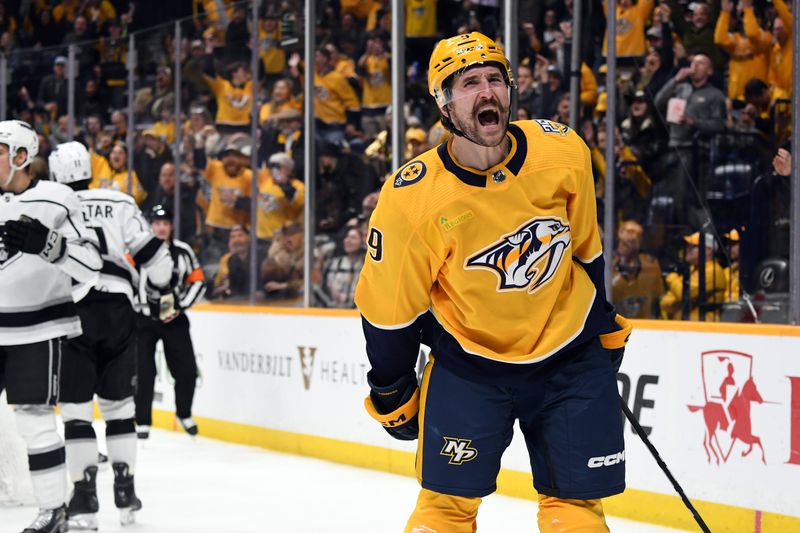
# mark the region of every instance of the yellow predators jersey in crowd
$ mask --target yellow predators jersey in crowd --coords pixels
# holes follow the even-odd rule
[[[436,338],[432,349],[439,362],[459,374],[501,379],[524,373],[528,367],[564,350],[573,340],[577,343],[613,329],[602,298],[596,298],[596,288],[589,265],[602,265],[601,242],[596,218],[595,197],[589,151],[580,138],[566,126],[545,120],[512,122],[507,135],[512,147],[505,161],[483,172],[460,166],[453,158],[448,141],[402,167],[384,186],[370,222],[367,257],[356,291],[356,302],[366,323],[365,329],[388,332],[406,328],[430,309]],[[373,368],[380,365],[379,355],[369,354]],[[443,335],[456,340],[443,343]]]
[[[316,73],[314,78],[315,92],[314,109],[316,118],[327,124],[346,124],[346,111],[360,111],[360,102],[355,92],[346,79],[334,69],[323,75]]]
[[[406,36],[413,37],[420,37],[433,36],[436,32],[437,12],[436,8],[437,4],[436,0],[408,0],[406,3]]]
[[[206,219],[207,224],[214,227],[228,229],[237,224],[247,226],[250,218],[247,210],[237,209],[234,204],[239,197],[251,197],[251,187],[252,173],[250,169],[244,168],[235,176],[231,177],[226,174],[222,162],[218,160],[210,159],[205,172],[205,177],[211,187],[211,194]]]
[[[250,124],[250,117],[252,102],[252,81],[248,81],[241,87],[235,87],[227,80],[219,76],[213,78],[204,74],[204,79],[216,98],[217,106],[217,110],[215,122],[219,125],[238,126],[246,125]]]
[[[265,169],[258,173],[258,195],[257,204],[258,208],[257,221],[257,238],[270,241],[285,222],[301,222],[304,209],[304,184],[299,180],[292,178],[291,182],[295,190],[291,199],[287,197],[283,190],[274,180],[269,170]]]
[[[364,108],[382,108],[391,104],[391,89],[389,67],[389,59],[385,57],[372,56],[368,56],[365,61],[363,74],[361,77],[361,82],[363,90],[362,102]]]

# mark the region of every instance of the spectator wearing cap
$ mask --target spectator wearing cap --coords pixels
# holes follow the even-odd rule
[[[669,21],[670,13],[667,4],[661,4],[654,14],[655,25],[647,31],[648,47],[644,62],[640,70],[641,79],[639,85],[646,93],[651,102],[667,81],[673,77],[676,71],[675,62],[675,53],[673,49],[673,40],[671,28]]]
[[[725,294],[727,287],[727,278],[725,272],[714,257],[716,242],[714,236],[710,234],[704,234],[703,241],[705,249],[705,300],[700,302],[699,259],[700,233],[696,232],[684,238],[686,244],[685,253],[685,264],[689,277],[689,291],[688,295],[684,293],[684,274],[672,272],[666,276],[666,291],[662,297],[660,303],[661,318],[674,320],[683,319],[697,320],[700,316],[700,306],[706,307],[705,320],[709,321],[718,319],[718,310],[715,306],[725,301]],[[683,306],[688,306],[689,316],[683,316]]]
[[[427,137],[425,131],[422,129],[417,127],[407,128],[405,136],[406,143],[405,156],[407,162],[419,156],[429,149],[427,142]]]
[[[385,48],[385,44],[379,37],[369,37],[365,53],[359,58],[357,70],[363,94],[362,103],[361,129],[368,138],[372,139],[387,126],[386,119],[386,110],[391,103],[391,92],[389,55]]]
[[[305,151],[302,125],[304,120],[302,114],[298,109],[288,108],[271,116],[262,129],[259,147],[259,164],[263,166],[268,162],[271,155],[280,152],[287,153],[294,163],[294,176],[300,180],[304,180],[304,155]]]
[[[63,56],[57,56],[53,64],[52,73],[44,77],[39,84],[37,100],[37,104],[45,109],[54,118],[67,112],[67,101],[68,97],[66,71],[67,58]]]
[[[633,94],[628,111],[628,116],[621,122],[620,131],[624,145],[628,146],[637,160],[642,163],[647,173],[652,175],[659,170],[655,163],[666,146],[666,133],[653,116],[651,108],[651,103],[644,91],[638,90]]]
[[[267,251],[276,233],[286,222],[301,222],[304,209],[305,194],[303,182],[294,177],[294,161],[286,152],[279,152],[271,155],[266,169],[262,169],[258,174],[257,223],[257,237],[261,246]]]
[[[210,114],[204,106],[196,104],[190,107],[189,119],[184,125],[184,136],[191,139],[190,143],[193,149],[201,148],[208,158],[220,143],[221,136],[212,123]]]
[[[343,152],[339,145],[327,142],[323,146],[319,153],[318,163],[319,167],[316,178],[315,221],[317,225],[316,232],[322,234],[334,234],[340,230],[348,218],[358,212],[357,202],[363,195],[358,195],[359,184],[366,183],[366,169],[358,156],[351,157]]]
[[[252,172],[248,167],[251,144],[248,138],[233,139],[222,151],[218,159],[208,159],[207,163],[201,151],[195,150],[195,163],[198,168],[205,168],[204,177],[210,188],[210,194],[205,222],[209,230],[209,244],[204,251],[204,264],[215,263],[224,251],[231,228],[238,225],[246,227],[249,218]]]
[[[646,51],[645,34],[645,25],[650,16],[654,6],[653,0],[640,0],[636,3],[632,0],[620,0],[616,5],[617,32],[616,37],[616,55],[623,57],[644,55]],[[603,57],[607,56],[607,34],[603,43]],[[604,14],[608,17],[608,2],[604,0],[603,5]]]
[[[533,110],[534,116],[539,117],[548,118],[552,117],[556,114],[558,102],[562,95],[566,93],[569,88],[564,86],[563,74],[556,64],[550,64],[544,69],[540,82],[541,97],[539,103],[539,109]]]
[[[259,110],[259,123],[263,125],[268,120],[275,115],[282,112],[290,109],[300,111],[302,110],[302,104],[297,101],[292,91],[292,85],[289,79],[282,78],[276,81],[273,86],[270,95],[270,100],[262,104]]]
[[[711,61],[715,71],[721,74],[725,68],[725,56],[720,48],[716,46],[714,40],[715,26],[718,15],[709,4],[702,1],[693,1],[687,7],[675,0],[667,0],[671,10],[671,19],[674,27],[679,35],[688,56],[700,54],[707,56]]]
[[[766,81],[768,66],[768,53],[772,43],[771,36],[766,31],[757,31],[752,40],[744,32],[741,17],[755,19],[755,15],[752,4],[752,0],[741,0],[736,4],[737,8],[734,12],[734,0],[722,0],[720,13],[716,24],[713,41],[730,55],[727,94],[730,99],[744,99],[745,84],[754,77]],[[732,19],[735,26],[741,31],[731,31]]]
[[[784,0],[774,0],[773,4],[779,16],[774,19],[772,26],[772,43],[768,58],[769,63],[766,81],[773,87],[773,101],[777,99],[789,99],[792,93],[792,51],[793,41],[792,37],[793,21],[793,16]],[[754,14],[745,12],[744,22],[745,32],[748,38],[753,41],[762,39],[765,32],[761,29]]]
[[[121,142],[117,142],[112,145],[108,160],[111,172],[107,178],[103,174],[93,175],[89,188],[104,188],[111,189],[123,192],[132,196],[138,205],[142,205],[147,196],[146,189],[142,186],[137,173],[134,169],[130,169],[130,179],[129,181],[128,156],[128,150],[125,144]]]
[[[204,79],[215,98],[217,106],[215,125],[222,135],[249,132],[250,126],[250,116],[252,105],[252,79],[250,70],[245,63],[235,62],[229,68],[230,80],[222,77],[218,74],[214,65],[213,52],[213,41],[207,41],[206,46],[206,53],[204,65]]]
[[[251,236],[246,226],[239,224],[234,224],[227,231],[226,247],[227,251],[219,260],[219,266],[213,278],[213,287],[210,292],[210,297],[219,299],[238,298],[245,298],[249,295],[250,263],[250,248]]]
[[[359,121],[361,106],[357,95],[344,76],[335,70],[331,53],[328,49],[322,47],[315,52],[314,99],[314,107],[317,130],[319,140],[340,143],[345,140],[346,132],[351,135],[357,131],[356,125]]]
[[[203,77],[203,71],[205,63],[205,46],[202,40],[198,39],[191,40],[189,48],[189,57],[182,63],[181,78],[184,86],[188,91],[188,96],[190,101],[199,101],[206,102],[210,94],[210,90]]]
[[[664,291],[661,269],[658,260],[652,256],[641,251],[643,232],[642,226],[637,221],[627,220],[620,224],[617,233],[617,245],[613,254],[612,271],[612,302],[623,316],[632,318],[655,319],[659,318],[659,303]]]
[[[304,237],[302,224],[296,222],[285,222],[270,247],[266,257],[260,264],[261,278],[265,295],[269,299],[278,299],[295,298],[302,294],[304,278]]]

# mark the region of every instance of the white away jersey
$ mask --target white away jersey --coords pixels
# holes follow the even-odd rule
[[[133,282],[135,274],[135,268],[131,261],[147,269],[152,284],[158,287],[165,287],[169,285],[172,273],[172,261],[166,246],[163,241],[154,236],[149,225],[132,197],[122,192],[109,189],[91,189],[77,191],[81,204],[82,220],[89,230],[94,232],[98,240],[102,259],[102,267],[99,280],[94,289],[98,291],[125,294],[133,304]],[[75,289],[75,301],[83,298],[91,287],[81,287]]]
[[[12,255],[0,242],[0,345],[18,345],[35,343],[63,336],[74,337],[83,333],[72,297],[72,279],[91,285],[97,281],[101,263],[95,236],[86,230],[81,217],[78,198],[69,187],[48,181],[38,181],[20,194],[5,192],[0,197],[0,225],[10,220],[19,220],[22,215],[38,220],[45,226],[61,233],[67,244],[64,256],[55,263],[50,263],[37,255],[17,252]]]

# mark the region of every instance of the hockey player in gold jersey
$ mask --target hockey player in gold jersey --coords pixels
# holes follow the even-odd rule
[[[624,491],[624,446],[619,399],[615,376],[631,328],[606,300],[603,279],[604,269],[589,151],[579,137],[565,126],[542,119],[509,123],[512,74],[502,48],[478,32],[439,41],[430,59],[429,89],[453,138],[404,165],[385,185],[370,221],[367,256],[356,291],[356,304],[360,309],[370,363],[367,410],[395,439],[419,439],[416,466],[422,490],[405,532],[463,533],[476,531],[476,514],[482,497],[494,492],[502,454],[510,442],[517,419],[528,447],[539,504],[539,531],[608,532],[600,499]],[[432,348],[420,385],[414,370],[420,342]]]

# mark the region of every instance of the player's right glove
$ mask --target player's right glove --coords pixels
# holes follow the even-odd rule
[[[615,317],[615,322],[620,329],[609,333],[600,335],[599,339],[603,347],[610,352],[611,359],[615,372],[619,372],[623,358],[626,345],[632,331],[632,325],[621,315],[617,314]]]
[[[66,249],[66,242],[60,233],[47,227],[38,220],[23,215],[19,220],[9,220],[4,223],[2,239],[6,248],[12,251],[18,250],[24,253],[38,255],[49,262],[54,263],[64,256]]]
[[[418,417],[420,394],[416,376],[413,372],[409,372],[394,383],[384,387],[376,385],[372,378],[372,370],[367,375],[367,380],[371,390],[370,395],[364,399],[365,407],[370,416],[379,422],[390,435],[399,440],[417,440],[419,431]]]

